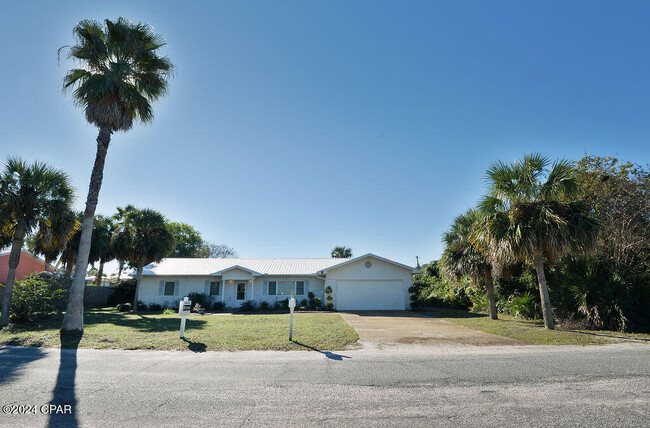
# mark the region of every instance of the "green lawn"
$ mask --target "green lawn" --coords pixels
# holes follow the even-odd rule
[[[288,342],[289,314],[205,315],[189,315],[187,322],[185,340],[179,338],[180,318],[176,315],[120,313],[114,310],[91,310],[84,313],[85,329],[82,338],[66,337],[60,338],[59,330],[62,318],[57,317],[38,326],[25,327],[13,326],[0,330],[0,345],[56,347],[72,347],[105,349],[131,349],[213,351],[264,350],[304,350],[312,348],[319,350],[341,350],[355,343],[359,336],[337,313],[295,313],[293,342]]]
[[[537,345],[580,345],[613,343],[619,341],[632,340],[636,342],[650,342],[650,335],[641,333],[623,333],[608,331],[563,330],[561,324],[553,331],[545,329],[541,320],[520,320],[505,314],[499,314],[499,320],[492,320],[486,315],[466,311],[443,308],[432,308],[425,311],[435,317],[449,322],[465,326],[488,333],[499,335],[519,340],[526,344]]]

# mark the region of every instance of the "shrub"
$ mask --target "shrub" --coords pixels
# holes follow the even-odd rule
[[[252,300],[249,300],[242,303],[239,309],[240,312],[252,312],[256,310],[257,306],[256,302]]]
[[[273,306],[273,309],[277,311],[282,310],[283,308],[281,303],[279,302],[281,301],[276,301]]]
[[[289,310],[289,298],[285,298],[287,299],[281,300],[279,302],[282,310]]]
[[[328,302],[332,302],[333,298],[331,295],[332,294],[327,294],[326,299]]]
[[[308,306],[308,300],[306,299],[302,299],[300,302],[300,307],[303,308],[307,308]]]
[[[191,302],[193,308],[197,303],[201,305],[201,307],[206,308],[210,305],[211,299],[211,298],[208,294],[204,293],[194,292],[190,292],[187,296]]]
[[[52,277],[38,277],[36,273],[24,280],[15,282],[11,315],[12,322],[20,322],[27,323],[46,316],[52,313],[61,311],[65,308],[66,292],[62,287],[62,282]]]
[[[334,310],[334,306],[332,302],[327,302],[325,306],[326,310],[330,311]]]
[[[177,312],[170,308],[166,308],[163,310],[163,314],[166,315],[170,315],[177,314],[175,313]]]
[[[215,311],[221,311],[225,310],[226,306],[224,302],[218,301],[219,302],[215,302],[213,307]]]
[[[529,319],[541,319],[542,317],[541,306],[539,300],[529,293],[526,293],[520,296],[511,296],[511,297],[507,306],[507,311],[512,315],[518,318]]]
[[[270,306],[268,302],[264,301],[262,301],[259,306],[260,310],[264,311],[268,311],[270,308]]]
[[[136,279],[127,279],[119,281],[114,285],[115,291],[108,299],[107,302],[109,306],[115,306],[121,303],[129,303],[133,302],[135,295]]]
[[[308,304],[309,309],[318,310],[322,305],[322,301],[320,298],[316,297],[314,293],[311,292],[307,294],[309,299]]]
[[[332,289],[330,286],[326,286],[324,290],[326,294],[331,294],[333,290]]]
[[[137,302],[137,307],[138,311],[145,311],[147,310],[147,306],[143,301],[139,300]]]
[[[132,305],[129,303],[120,303],[122,304],[118,304],[116,309],[120,312],[130,312],[132,309]]]
[[[149,310],[153,312],[161,312],[163,309],[161,305],[159,304],[152,303],[149,307]]]

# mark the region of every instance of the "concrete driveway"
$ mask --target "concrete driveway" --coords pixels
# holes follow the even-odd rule
[[[467,327],[454,324],[419,313],[407,311],[360,311],[358,312],[340,312],[341,316],[356,330],[359,335],[361,344],[367,347],[375,347],[380,348],[403,345],[442,345],[440,344],[493,346],[502,345],[522,345],[521,341],[475,330]]]

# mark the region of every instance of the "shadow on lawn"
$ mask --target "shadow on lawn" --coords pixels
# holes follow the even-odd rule
[[[351,357],[339,354],[334,353],[329,351],[323,351],[311,346],[302,343],[294,340],[292,340],[292,342],[298,345],[325,355],[327,358],[338,361],[342,361],[344,358],[349,359],[351,359]]]
[[[182,338],[182,340],[188,343],[188,349],[193,352],[197,353],[201,353],[206,352],[207,348],[207,346],[203,343],[198,342],[194,342],[185,338]]]
[[[173,318],[153,316],[148,316],[130,313],[121,313],[99,312],[89,311],[84,314],[86,325],[101,324],[105,323],[132,328],[145,332],[161,332],[179,330],[180,324],[180,318]],[[188,318],[186,326],[187,329],[203,329],[207,323],[205,320],[200,320]]]
[[[60,335],[61,344],[59,369],[56,382],[50,403],[48,427],[78,427],[77,412],[77,401],[75,391],[75,381],[77,366],[77,349],[83,335],[83,332],[61,332]]]

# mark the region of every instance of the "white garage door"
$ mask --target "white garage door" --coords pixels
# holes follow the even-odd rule
[[[337,280],[336,301],[336,306],[337,310],[405,310],[405,300],[402,280]]]

